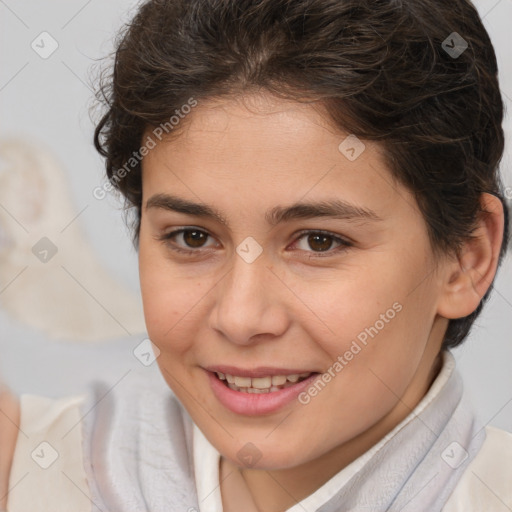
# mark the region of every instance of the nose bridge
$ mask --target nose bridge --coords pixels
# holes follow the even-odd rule
[[[262,334],[279,335],[286,327],[286,319],[279,296],[276,292],[276,281],[268,267],[268,263],[264,257],[260,256],[254,259],[246,259],[243,254],[233,254],[232,267],[218,289],[213,315],[212,326],[233,342],[241,344],[248,344],[255,335]],[[242,249],[246,248],[243,244],[239,244]]]

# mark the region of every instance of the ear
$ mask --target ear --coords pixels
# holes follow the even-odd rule
[[[496,274],[499,255],[504,233],[504,215],[503,206],[499,198],[488,193],[482,193],[480,201],[483,210],[476,229],[473,234],[475,238],[466,242],[459,257],[451,261],[447,266],[443,285],[444,289],[438,304],[438,314],[449,319],[461,318],[470,314],[477,308],[482,298],[489,288]]]

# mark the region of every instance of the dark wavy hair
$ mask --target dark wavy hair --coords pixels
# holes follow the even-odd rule
[[[106,110],[94,133],[95,148],[106,158],[106,172],[111,184],[124,196],[126,204],[135,214],[132,226],[134,246],[138,247],[142,193],[140,161],[120,178],[118,172],[140,147],[146,129],[165,123],[192,97],[198,101],[263,90],[279,97],[318,105],[339,130],[379,143],[393,178],[413,192],[425,220],[434,254],[448,253],[460,255],[462,244],[472,238],[477,221],[484,215],[479,201],[484,191],[501,198],[505,211],[505,230],[499,262],[503,260],[509,236],[508,209],[498,169],[504,148],[503,107],[498,81],[496,56],[489,37],[474,6],[467,0],[250,0],[152,0],[143,4],[132,21],[121,31],[116,42],[115,62],[102,77],[98,91]],[[474,312],[463,318],[450,320],[443,342],[443,348],[455,347],[465,339],[489,295],[491,286]],[[467,43],[467,49],[457,56],[447,50],[461,47],[459,41]],[[178,137],[182,122],[171,133]]]

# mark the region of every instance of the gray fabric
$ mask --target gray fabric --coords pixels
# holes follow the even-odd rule
[[[112,390],[100,382],[94,385],[88,400],[84,405],[84,461],[94,502],[92,512],[188,512],[199,511],[194,476],[192,441],[192,420],[158,373],[158,369],[148,369],[137,376],[132,372]]]
[[[131,373],[112,390],[100,384],[95,385],[84,408],[84,454],[94,502],[93,512],[199,512],[194,475],[192,440],[192,420],[158,373],[157,368],[138,374]],[[471,408],[463,397],[463,387],[459,373],[446,367],[454,364],[453,356],[447,354],[442,372],[451,372],[446,384],[435,394],[431,389],[419,405],[430,402],[417,416],[413,413],[389,434],[389,439],[373,454],[372,449],[351,464],[357,464],[371,455],[363,467],[344,484],[333,498],[319,508],[318,512],[363,511],[440,512],[465,469],[478,452],[485,439],[485,431],[477,427]],[[441,456],[453,442],[458,443],[468,451],[468,458],[454,469]]]
[[[440,512],[468,464],[477,454],[485,439],[485,431],[477,426],[469,405],[462,396],[462,383],[459,374],[455,372],[432,404],[389,440],[371,459],[338,493],[335,497],[319,509],[319,512],[361,511],[419,512],[417,511]],[[449,448],[454,441],[467,450],[469,456],[461,465],[455,468],[449,465],[442,457],[443,451],[449,455],[454,453]]]

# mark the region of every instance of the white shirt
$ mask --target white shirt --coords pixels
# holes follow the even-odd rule
[[[140,378],[120,384],[113,389],[100,386],[86,395],[55,400],[29,395],[21,396],[21,423],[11,472],[7,510],[11,512],[223,512],[219,481],[219,453],[198,428],[159,375],[152,378],[143,373]],[[474,424],[472,414],[462,406],[460,383],[452,354],[445,353],[443,367],[430,389],[414,411],[373,447],[335,475],[316,491],[286,512],[362,511],[375,512],[386,511],[512,512],[512,434],[490,427],[481,429]]]
[[[512,434],[490,426],[485,428],[486,438],[477,455],[466,469],[444,507],[442,512],[512,512]],[[445,356],[444,370],[449,364],[453,370],[441,372],[428,394],[409,415],[386,436],[368,451],[339,472],[312,494],[286,511],[291,512],[317,511],[331,498],[358,472],[372,462],[373,455],[401,431],[405,425],[414,423],[422,410],[436,398],[447,382],[456,366],[452,354]],[[195,479],[199,498],[199,512],[222,512],[222,501],[219,483],[219,466],[220,454],[195,424],[193,428],[194,442]],[[455,466],[467,455],[460,445],[455,444],[444,453],[444,459]],[[374,482],[376,491],[385,482]]]

